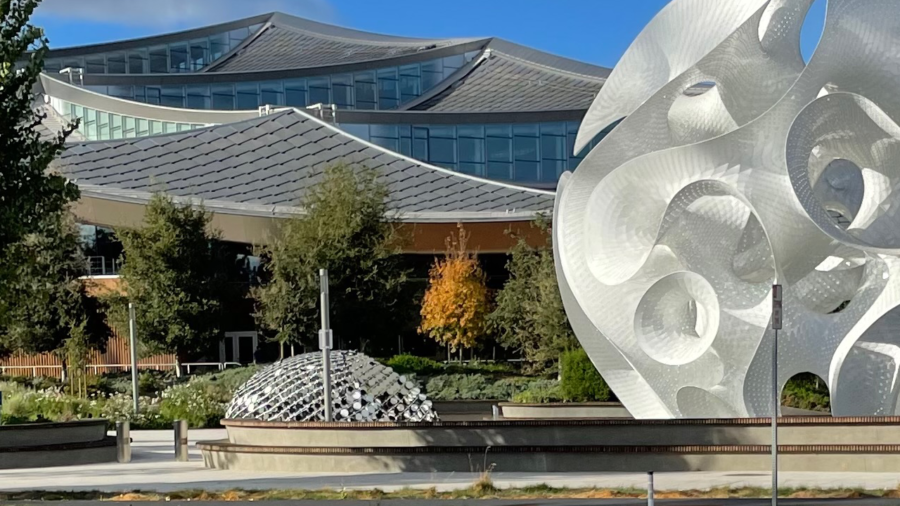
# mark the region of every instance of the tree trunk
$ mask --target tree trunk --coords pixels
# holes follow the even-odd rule
[[[284,344],[283,342],[279,342],[279,361],[282,361],[284,358]]]

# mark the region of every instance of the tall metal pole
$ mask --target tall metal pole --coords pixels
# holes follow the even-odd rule
[[[323,353],[323,377],[324,399],[324,413],[326,422],[332,422],[332,398],[331,379],[330,352],[333,345],[333,335],[330,327],[329,302],[329,286],[327,269],[320,269],[320,291],[321,313],[320,346]]]
[[[136,326],[135,309],[133,303],[129,303],[129,320],[130,342],[130,355],[131,361],[132,383],[133,410],[135,417],[139,412],[138,372],[137,365],[137,341]]]
[[[772,319],[772,327],[774,331],[771,362],[772,366],[772,414],[771,418],[772,438],[771,452],[772,456],[772,506],[777,506],[778,492],[778,448],[777,425],[778,411],[780,403],[778,383],[778,330],[782,328],[783,311],[782,310],[782,286],[779,284],[774,284],[772,291],[772,300],[773,304]]]

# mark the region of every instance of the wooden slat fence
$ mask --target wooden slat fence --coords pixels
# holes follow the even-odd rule
[[[20,366],[29,368],[7,370],[6,375],[13,376],[47,376],[59,378],[62,372],[61,368],[62,362],[56,355],[45,353],[32,355],[20,354],[15,354],[7,358],[0,358],[0,366]],[[106,352],[93,351],[89,361],[88,374],[101,374],[128,370],[130,363],[130,351],[127,339],[116,334],[108,340]],[[174,354],[163,354],[139,359],[138,364],[138,369],[149,368],[154,369],[173,370],[176,360]],[[90,365],[118,365],[125,367],[90,367]]]

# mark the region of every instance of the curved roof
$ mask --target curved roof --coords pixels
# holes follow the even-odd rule
[[[52,167],[75,180],[84,193],[92,197],[146,202],[154,191],[163,191],[176,197],[201,200],[212,207],[240,214],[270,214],[302,211],[302,196],[308,188],[320,181],[325,167],[337,163],[359,164],[377,170],[388,186],[390,202],[404,221],[479,221],[529,219],[536,213],[552,209],[554,193],[514,186],[473,177],[429,165],[389,151],[355,137],[300,110],[288,109],[254,119],[179,133],[131,139],[77,143],[70,146]]]
[[[463,68],[439,87],[406,106],[405,109],[438,112],[501,112],[587,110],[609,74],[610,70],[534,50],[499,39],[493,39],[480,59]]]
[[[375,61],[473,42],[481,39],[475,38],[453,39],[416,39],[375,34],[332,26],[276,12],[257,35],[250,38],[232,55],[209,67],[206,72],[243,72],[297,69]]]

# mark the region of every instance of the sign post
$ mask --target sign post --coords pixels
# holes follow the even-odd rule
[[[778,382],[777,354],[778,346],[778,332],[782,327],[783,314],[782,305],[782,285],[778,284],[774,284],[772,288],[772,328],[774,332],[772,351],[772,414],[771,418],[772,438],[771,452],[772,456],[772,506],[777,506],[778,493],[777,489],[778,485],[778,447],[777,426],[778,410],[780,404]]]
[[[330,352],[333,346],[333,334],[330,326],[329,303],[329,286],[327,269],[320,269],[321,330],[319,332],[320,349],[323,351],[323,364],[324,414],[326,422],[332,422],[332,394],[330,368]]]
[[[134,415],[137,416],[139,412],[138,372],[137,365],[137,345],[135,308],[133,303],[129,303],[128,309],[129,311],[130,352],[132,379],[132,386],[133,408]]]

